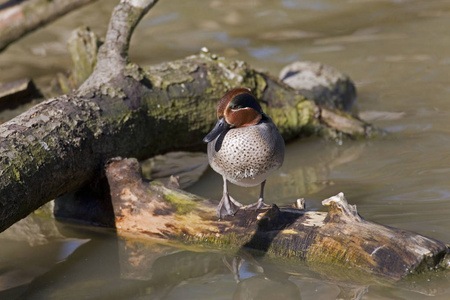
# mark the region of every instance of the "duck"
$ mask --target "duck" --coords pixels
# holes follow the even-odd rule
[[[264,204],[264,189],[267,177],[282,166],[284,160],[285,144],[283,139],[272,119],[266,115],[249,88],[237,88],[229,91],[220,99],[217,109],[217,122],[213,129],[204,137],[203,142],[207,143],[207,153],[209,164],[214,171],[223,176],[223,190],[222,197],[217,208],[217,216],[220,220],[226,216],[234,216],[239,209],[260,209],[270,205]],[[239,186],[248,187],[260,185],[260,196],[256,203],[243,207],[243,205],[230,196],[228,190],[228,181]]]

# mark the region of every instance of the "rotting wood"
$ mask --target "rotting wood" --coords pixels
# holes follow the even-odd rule
[[[199,243],[225,248],[243,248],[261,251],[266,255],[286,258],[288,260],[298,260],[305,261],[310,269],[330,279],[351,281],[361,283],[397,281],[411,274],[423,273],[431,270],[448,269],[449,247],[441,242],[409,231],[388,227],[368,221],[359,215],[354,205],[349,205],[342,193],[325,200],[321,203],[328,208],[328,212],[309,211],[297,208],[299,204],[279,208],[276,204],[270,208],[256,211],[242,209],[234,216],[218,220],[214,213],[216,204],[183,191],[167,187],[155,181],[148,183],[141,180],[138,162],[134,159],[115,159],[108,164],[106,169],[115,215],[118,234],[124,237],[147,239],[152,238],[176,239],[195,244]]]

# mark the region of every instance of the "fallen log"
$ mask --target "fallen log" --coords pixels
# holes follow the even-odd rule
[[[114,10],[104,44],[100,47],[96,65],[92,74],[74,94],[60,96],[44,102],[0,126],[0,232],[45,203],[65,193],[76,190],[97,177],[105,161],[116,156],[144,158],[172,150],[192,150],[205,149],[201,140],[216,121],[216,104],[225,92],[232,88],[245,86],[251,89],[260,101],[264,109],[272,118],[286,140],[305,135],[318,135],[335,136],[343,134],[356,138],[376,135],[378,131],[371,126],[348,113],[320,107],[278,79],[255,70],[243,62],[224,59],[207,52],[180,60],[149,67],[140,67],[128,61],[128,46],[133,31],[140,19],[157,1],[143,1],[123,0]]]
[[[221,248],[236,248],[256,250],[263,255],[282,257],[289,261],[305,261],[310,269],[330,280],[345,281],[361,284],[395,282],[412,274],[418,274],[438,270],[449,270],[450,247],[442,242],[408,231],[389,227],[368,221],[359,215],[354,205],[349,205],[342,193],[325,200],[321,203],[328,208],[328,212],[309,211],[304,208],[300,199],[292,206],[278,207],[274,205],[268,209],[252,210],[240,209],[235,216],[229,216],[219,221],[215,215],[215,209],[217,204],[177,189],[165,186],[155,181],[146,183],[141,179],[138,162],[134,159],[115,159],[107,164],[106,171],[114,210],[116,227],[119,236],[130,240],[155,238],[176,239],[192,244],[212,245]]]

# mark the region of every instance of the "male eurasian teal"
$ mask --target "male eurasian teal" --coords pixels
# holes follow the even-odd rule
[[[280,167],[283,163],[285,146],[284,141],[271,119],[263,112],[261,107],[249,89],[240,88],[231,90],[222,97],[218,105],[217,114],[218,120],[214,128],[202,141],[208,143],[207,149],[209,162],[212,168],[224,178],[223,195],[217,209],[217,215],[220,219],[227,215],[234,215],[242,205],[228,194],[227,180],[234,184],[247,187],[261,184],[260,198],[257,202],[246,207],[256,209],[267,206],[263,201],[265,181],[268,175]]]

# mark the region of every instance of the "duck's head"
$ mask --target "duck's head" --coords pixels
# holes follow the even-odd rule
[[[218,120],[215,126],[212,130],[203,140],[206,144],[207,143],[213,140],[223,132],[231,128],[237,128],[255,125],[259,122],[263,116],[263,112],[261,107],[249,89],[243,88],[237,88],[226,93],[221,99],[218,105],[217,114]]]

